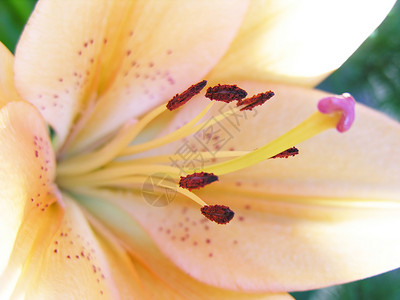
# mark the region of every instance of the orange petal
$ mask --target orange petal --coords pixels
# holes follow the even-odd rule
[[[357,0],[324,1],[312,0],[300,1],[290,0],[280,1],[252,1],[244,22],[236,38],[228,51],[211,75],[216,80],[222,81],[231,80],[263,80],[309,86],[313,86],[319,83],[327,74],[340,66],[359,46],[383,20],[395,2],[394,0],[388,0],[377,2],[368,2]]]
[[[39,108],[47,120],[55,129],[62,143],[65,139],[76,116],[86,120],[96,102],[95,114],[87,126],[80,123],[75,129],[85,128],[80,137],[80,143],[89,143],[113,131],[128,119],[139,115],[156,104],[166,100],[207,74],[224,53],[238,28],[246,9],[247,1],[230,1],[194,2],[188,5],[183,1],[164,2],[154,1],[109,1],[105,0],[67,3],[63,1],[39,1],[17,47],[16,56],[16,81],[20,93]]]
[[[0,173],[0,197],[1,225],[3,229],[0,234],[1,253],[0,258],[0,274],[4,272],[22,224],[33,215],[39,218],[55,200],[53,194],[54,188],[52,184],[55,171],[55,160],[44,122],[41,116],[32,105],[22,102],[10,102],[0,109],[0,160],[1,164]]]
[[[276,294],[266,293],[249,293],[247,289],[241,289],[239,285],[229,286],[226,290],[221,284],[222,278],[212,281],[211,285],[203,284],[204,280],[198,281],[190,276],[203,267],[199,266],[206,262],[200,259],[196,261],[197,266],[190,270],[181,271],[159,251],[169,252],[168,247],[172,250],[170,241],[163,245],[158,249],[149,237],[148,233],[152,236],[152,231],[161,236],[168,236],[168,240],[172,240],[181,248],[186,247],[194,252],[193,259],[198,259],[196,248],[191,245],[193,238],[187,238],[186,242],[180,239],[188,233],[185,229],[188,225],[182,226],[177,223],[175,228],[168,228],[169,221],[166,221],[167,226],[163,225],[164,218],[156,220],[153,224],[153,230],[145,232],[136,220],[142,221],[142,217],[136,218],[137,213],[133,211],[138,210],[139,214],[150,216],[153,212],[157,214],[165,210],[152,207],[144,202],[134,194],[103,190],[89,190],[85,189],[80,198],[84,206],[115,233],[128,247],[137,262],[136,267],[145,287],[154,286],[159,288],[159,292],[165,290],[172,299],[178,295],[185,299],[197,300],[206,299],[251,299],[258,300],[265,299],[270,300],[277,299],[293,299],[290,295],[283,293]],[[215,268],[211,267],[206,274],[212,279],[216,279],[213,275]],[[218,267],[221,261],[214,260],[215,266]],[[238,260],[231,264],[232,268],[238,265]],[[152,291],[153,295],[157,295],[157,291]],[[158,244],[158,236],[154,240]],[[182,253],[179,248],[177,254]],[[202,247],[199,240],[199,249]],[[182,211],[180,206],[178,214]],[[178,228],[183,233],[177,232]],[[199,227],[203,225],[198,223]],[[199,213],[198,217],[202,218]]]
[[[14,83],[14,75],[13,68],[14,58],[10,51],[0,42],[0,108],[10,101],[16,101],[20,100],[19,96],[16,90]]]

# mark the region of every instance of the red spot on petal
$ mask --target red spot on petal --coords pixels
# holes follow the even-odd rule
[[[246,97],[248,93],[244,90],[240,88],[235,85],[222,85],[218,84],[218,85],[213,87],[209,87],[206,93],[205,97],[206,97],[212,100],[222,101],[227,103],[231,102],[235,100],[240,100]]]
[[[195,173],[188,175],[185,177],[181,176],[180,179],[179,186],[188,190],[197,189],[201,188],[213,182],[218,181],[218,176],[217,176],[212,173],[201,172],[199,173]]]
[[[274,92],[270,91],[266,91],[268,92],[260,93],[258,94],[246,99],[238,101],[237,106],[243,106],[240,110],[240,111],[247,110],[251,110],[255,107],[263,104],[268,100],[274,96]]]
[[[180,94],[175,95],[172,99],[168,102],[166,107],[171,111],[174,110],[188,102],[190,99],[196,95],[206,86],[207,82],[208,81],[204,80],[192,86],[191,86],[186,90]]]
[[[201,208],[201,211],[204,216],[210,220],[215,222],[219,224],[226,224],[231,221],[234,216],[234,212],[228,207],[223,205],[213,205],[209,206],[205,206]]]
[[[296,147],[292,147],[276,155],[271,157],[272,158],[288,158],[290,156],[294,156],[299,154],[299,151]]]

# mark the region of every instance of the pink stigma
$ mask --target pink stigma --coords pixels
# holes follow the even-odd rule
[[[350,129],[354,121],[355,117],[355,101],[353,97],[347,93],[343,93],[345,94],[332,96],[321,99],[318,103],[318,109],[321,113],[328,114],[337,112],[341,112],[341,117],[336,127],[338,131],[342,133]]]

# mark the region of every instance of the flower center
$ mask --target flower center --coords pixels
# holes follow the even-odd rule
[[[186,174],[182,176],[182,169],[167,164],[174,160],[181,160],[185,158],[177,154],[140,157],[137,154],[164,146],[173,142],[184,139],[202,129],[206,124],[209,126],[229,117],[238,112],[245,110],[251,110],[256,106],[261,105],[275,95],[271,90],[246,98],[247,92],[235,85],[219,85],[208,88],[205,96],[211,100],[226,102],[233,106],[230,112],[217,115],[206,121],[201,121],[210,110],[214,103],[212,102],[190,121],[176,130],[163,136],[145,142],[137,143],[137,137],[151,122],[157,119],[160,115],[176,109],[188,102],[191,98],[200,93],[207,83],[205,79],[173,97],[166,105],[160,106],[147,113],[139,120],[127,121],[109,142],[97,150],[61,160],[57,167],[57,184],[64,190],[74,193],[86,188],[93,188],[97,187],[141,189],[147,180],[154,177],[160,179],[151,181],[155,186],[162,189],[174,190],[201,205],[201,213],[207,218],[220,224],[226,224],[233,218],[234,214],[229,208],[223,205],[208,205],[191,190],[202,188],[218,180],[223,180],[223,175],[249,167],[270,158],[284,158],[297,155],[300,151],[294,146],[328,129],[336,127],[339,132],[344,132],[350,128],[354,120],[354,99],[348,94],[328,97],[320,100],[316,112],[297,126],[271,142],[253,151],[220,151],[212,154],[206,151],[197,151],[205,158],[212,158],[209,164],[202,166],[200,171],[196,166],[185,170]],[[214,164],[212,159],[224,160]]]

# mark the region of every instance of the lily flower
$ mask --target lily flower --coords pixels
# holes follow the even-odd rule
[[[287,292],[316,288],[355,280],[400,267],[399,236],[393,231],[400,226],[400,188],[399,123],[356,103],[357,118],[350,131],[340,134],[331,127],[346,132],[352,124],[354,103],[350,95],[335,96],[310,88],[343,62],[384,18],[394,1],[371,3],[356,1],[207,1],[82,1],[40,0],[22,34],[14,58],[4,46],[0,45],[0,142],[1,177],[0,290],[2,298],[21,299],[247,299],[291,299]],[[200,90],[207,84],[214,96],[231,103],[209,101]],[[165,106],[171,98],[172,107],[187,103],[171,112]]]

